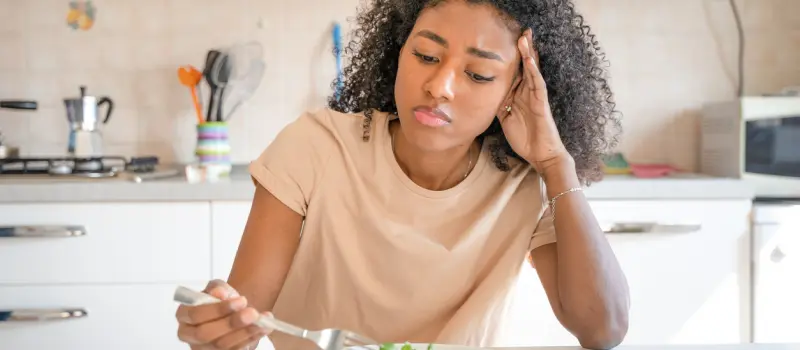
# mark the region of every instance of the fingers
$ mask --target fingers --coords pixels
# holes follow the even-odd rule
[[[259,342],[259,341],[264,337],[260,335],[258,336],[254,336],[250,337],[247,341],[236,345],[231,348],[231,349],[242,350],[255,350]]]
[[[195,325],[218,319],[226,316],[233,312],[243,309],[247,304],[247,300],[239,295],[232,287],[225,282],[217,279],[210,281],[203,291],[221,300],[221,302],[196,306],[180,305],[176,312],[176,317],[179,322],[191,325]]]
[[[532,90],[545,92],[545,81],[536,63],[535,57],[536,53],[532,44],[532,31],[528,28],[519,39],[518,42],[518,48],[520,52],[524,67],[523,71],[524,83],[526,87]]]
[[[261,328],[255,325],[249,326],[225,335],[214,342],[217,349],[245,349],[247,346],[265,336],[266,332]]]
[[[526,111],[528,107],[524,105],[530,100],[522,96],[531,92],[523,87],[521,87],[515,92],[514,97],[512,103],[508,105],[511,106],[512,111],[508,113],[510,115],[515,112]]]
[[[209,282],[204,290],[204,292],[220,299],[223,300],[239,296],[238,292],[232,287],[224,281],[216,279]]]
[[[176,317],[179,321],[178,338],[196,350],[241,349],[253,348],[268,331],[253,324],[261,316],[253,307],[247,307],[247,300],[228,284],[220,280],[212,280],[203,291],[221,300],[215,303],[195,306],[181,305],[176,312]],[[270,313],[265,313],[270,317]]]
[[[252,308],[246,308],[223,318],[197,325],[192,325],[184,323],[180,324],[178,330],[178,338],[186,343],[196,345],[204,345],[213,344],[216,346],[219,341],[225,340],[229,347],[243,342],[251,336],[258,334],[265,334],[267,333],[253,324],[259,316],[258,312]]]
[[[246,298],[241,296],[235,298],[215,303],[202,305],[193,306],[181,305],[176,312],[176,317],[179,322],[191,325],[197,325],[224,318],[232,313],[243,309],[247,306],[247,302]]]
[[[246,308],[226,318],[203,324],[197,327],[198,335],[202,336],[201,342],[210,342],[220,340],[225,337],[231,336],[235,336],[239,330],[248,328],[259,318],[259,314],[254,308]],[[232,343],[231,345],[238,343],[243,339],[249,337],[249,335],[242,337],[240,334],[240,338],[234,338],[238,341]]]

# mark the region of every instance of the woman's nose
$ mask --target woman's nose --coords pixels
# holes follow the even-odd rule
[[[438,101],[452,101],[454,97],[456,75],[454,70],[443,66],[435,72],[425,84],[424,88],[430,96]]]

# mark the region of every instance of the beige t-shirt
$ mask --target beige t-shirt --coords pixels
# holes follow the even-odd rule
[[[305,217],[300,245],[273,311],[276,317],[308,329],[342,328],[360,332],[380,342],[429,342],[492,347],[499,339],[514,283],[531,249],[556,241],[552,220],[542,219],[545,207],[542,181],[529,165],[513,161],[511,171],[503,172],[494,166],[486,141],[474,169],[465,180],[453,188],[441,191],[427,190],[413,183],[402,171],[393,154],[388,128],[391,114],[374,112],[370,141],[362,141],[362,114],[343,114],[327,108],[303,114],[283,130],[250,168],[253,178],[289,207]],[[304,349],[306,344],[276,332],[271,336],[276,349]]]

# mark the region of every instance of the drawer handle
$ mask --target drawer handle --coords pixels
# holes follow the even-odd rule
[[[601,225],[601,226],[605,234],[634,234],[657,233],[690,233],[700,231],[702,227],[698,224],[670,224],[648,223],[616,223],[608,225]]]
[[[88,316],[86,309],[17,309],[15,310],[0,310],[0,322],[37,322],[54,321],[75,319]]]
[[[14,226],[10,227],[0,227],[0,238],[13,238],[54,237],[68,237],[83,236],[87,234],[86,229],[82,226]]]

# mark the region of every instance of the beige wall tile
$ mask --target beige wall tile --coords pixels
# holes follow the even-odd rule
[[[0,1],[0,37],[8,35],[19,35],[23,34],[23,27],[22,25],[25,19],[25,8],[23,2],[19,1]]]
[[[58,0],[15,1],[0,0],[0,98],[33,98],[39,101],[41,110],[27,113],[0,111],[0,131],[11,141],[23,146],[24,154],[44,154],[66,150],[66,122],[62,98],[78,96],[78,87],[85,84],[92,95],[109,95],[116,105],[110,123],[104,127],[107,152],[126,155],[159,155],[165,161],[191,161],[195,138],[194,113],[188,89],[178,83],[176,71],[179,65],[190,64],[202,70],[207,50],[253,40],[263,44],[266,72],[261,85],[230,121],[234,161],[246,163],[258,155],[285,125],[307,109],[324,107],[335,72],[329,28],[335,19],[347,29],[360,0],[227,0],[94,0],[99,14],[91,31],[74,31],[65,24],[67,2]],[[577,0],[577,4],[610,60],[611,83],[620,111],[624,113],[624,132],[619,149],[637,162],[666,162],[688,170],[696,169],[697,111],[704,102],[734,98],[737,80],[737,40],[732,13],[725,0]],[[738,0],[747,31],[745,85],[748,94],[772,93],[790,85],[800,85],[800,0]],[[202,96],[208,97],[208,87],[201,85]],[[30,135],[32,142],[22,143]]]
[[[21,148],[20,149],[21,156],[25,156],[30,153],[31,146],[30,148],[26,142],[29,138],[30,132],[30,123],[31,113],[26,111],[4,110],[0,110],[0,136],[5,144]]]
[[[9,35],[0,36],[0,40],[3,44],[0,55],[0,70],[24,71],[26,68],[25,52],[26,46],[23,38],[18,35],[9,34]]]
[[[25,42],[25,51],[26,67],[29,71],[50,72],[56,77],[67,68],[65,54],[68,49],[67,43],[62,38],[61,33],[50,34],[44,31],[34,31],[37,29],[30,29],[30,32],[24,36]]]
[[[63,106],[43,107],[39,109],[37,113],[33,113],[29,116],[30,144],[35,144],[44,143],[57,148],[62,152],[66,152],[67,148],[69,132],[68,122]]]

